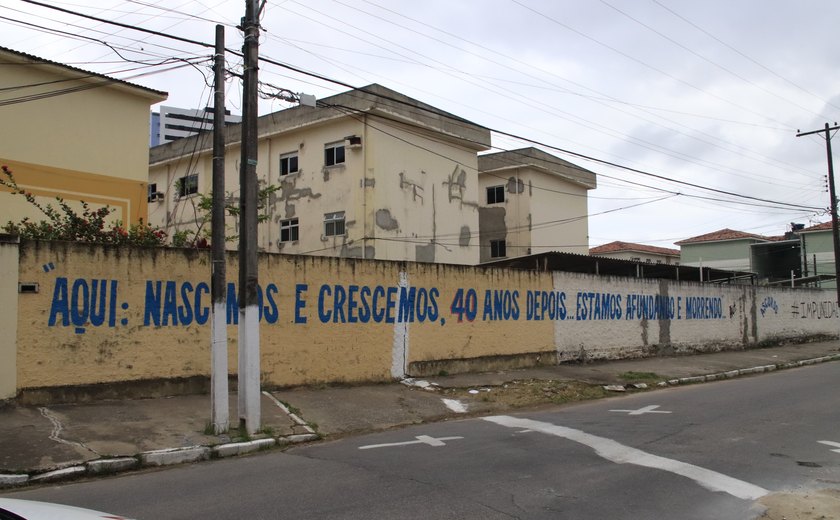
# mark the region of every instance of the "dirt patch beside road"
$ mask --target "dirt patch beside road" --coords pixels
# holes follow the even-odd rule
[[[826,489],[799,492],[773,493],[762,498],[759,503],[768,509],[760,518],[770,520],[840,520],[840,489]]]
[[[526,380],[515,380],[500,386],[465,388],[452,388],[443,390],[443,394],[448,398],[457,399],[468,404],[470,410],[474,410],[486,408],[499,409],[520,408],[546,404],[561,404],[578,401],[602,398],[611,394],[601,386],[572,381],[561,381],[528,379]]]

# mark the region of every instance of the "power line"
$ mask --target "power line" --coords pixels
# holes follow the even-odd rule
[[[818,210],[822,208],[788,203],[713,188],[675,179],[670,179],[664,176],[586,155],[499,130],[487,128],[499,134],[518,139],[585,160],[621,169],[649,177],[714,193],[801,209]],[[425,107],[387,96],[380,95],[362,88],[357,88],[349,84],[291,66],[266,57],[261,56],[260,60],[272,64],[326,81],[345,86],[352,89],[415,108],[428,111],[458,121],[467,122],[462,118],[438,110],[431,110]],[[208,48],[214,48],[211,44],[117,22],[111,21],[61,8],[44,4],[35,0],[21,0],[27,3],[72,14],[123,27]],[[534,12],[542,14],[522,4],[516,0],[510,0]],[[550,17],[548,18],[561,25],[566,26]],[[233,54],[242,55],[231,50]]]

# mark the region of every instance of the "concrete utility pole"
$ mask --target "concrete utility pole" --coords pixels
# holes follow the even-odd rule
[[[224,136],[225,116],[225,56],[224,25],[216,25],[214,72],[215,74],[212,178],[212,214],[211,229],[212,261],[211,296],[213,303],[211,323],[211,416],[215,434],[229,430],[228,350],[227,345],[226,286],[225,220],[225,140]]]
[[[259,11],[258,0],[246,0],[246,12],[241,25],[244,35],[243,51],[244,59],[243,106],[240,176],[239,288],[238,359],[238,410],[240,426],[250,433],[256,433],[260,428],[260,349],[258,297],[257,220],[258,187],[256,170],[257,160],[257,120]]]
[[[835,121],[835,126],[831,127],[828,123],[825,123],[824,129],[797,133],[797,137],[821,133],[825,134],[828,168],[828,179],[830,194],[830,209],[832,221],[832,230],[834,255],[835,273],[835,281],[838,305],[840,305],[840,233],[838,230],[838,224],[837,201],[834,178],[832,150],[831,147],[831,131],[840,129]],[[817,274],[815,268],[815,275]]]

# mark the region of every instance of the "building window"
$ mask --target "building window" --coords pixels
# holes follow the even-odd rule
[[[345,235],[345,211],[340,211],[342,212],[327,213],[324,220],[325,226],[325,236],[340,236]]]
[[[178,189],[178,197],[184,197],[189,195],[198,193],[198,174],[192,174],[179,178],[176,184]]]
[[[499,186],[487,187],[487,204],[492,204],[503,203],[505,200],[505,193],[504,186],[503,185]]]
[[[297,218],[284,220],[280,221],[280,243],[298,241],[299,239],[299,222]]]
[[[491,258],[499,258],[506,257],[506,244],[505,240],[490,240],[490,253]]]
[[[343,141],[339,143],[327,144],[325,150],[325,166],[332,166],[344,163],[345,161],[345,148]]]
[[[153,202],[159,200],[161,200],[158,198],[163,196],[157,192],[157,187],[156,183],[149,183],[148,186],[147,202]]]
[[[290,153],[288,154],[284,154],[280,156],[280,169],[281,167],[280,175],[283,176],[294,173],[298,172],[298,153]]]

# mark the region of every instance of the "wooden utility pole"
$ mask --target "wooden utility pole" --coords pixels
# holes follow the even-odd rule
[[[256,433],[260,428],[260,349],[258,293],[257,236],[257,212],[258,188],[256,168],[257,162],[257,120],[259,12],[258,0],[246,0],[246,11],[241,28],[244,33],[243,53],[244,57],[243,106],[240,176],[239,282],[238,363],[238,410],[240,427],[250,434]]]
[[[225,56],[224,25],[216,25],[214,72],[214,120],[213,133],[211,238],[212,256],[211,296],[213,304],[211,323],[211,415],[213,427],[216,434],[229,430],[229,405],[226,294],[225,214]]]
[[[797,137],[821,133],[825,134],[828,168],[828,180],[830,195],[830,210],[832,221],[832,229],[834,256],[835,272],[835,283],[837,294],[837,301],[840,306],[840,233],[838,230],[838,224],[837,201],[834,178],[832,150],[831,147],[831,131],[840,129],[837,123],[832,127],[825,123],[824,129],[797,133]]]

